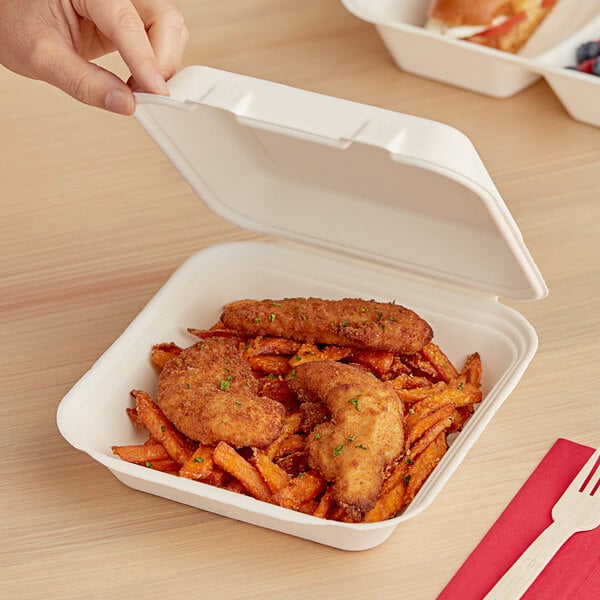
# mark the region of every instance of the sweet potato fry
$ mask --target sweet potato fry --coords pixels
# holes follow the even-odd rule
[[[334,505],[335,501],[334,502],[333,491],[331,487],[328,487],[322,495],[317,506],[312,514],[317,517],[322,518],[327,518],[330,511]]]
[[[468,405],[466,406],[459,407],[455,409],[454,420],[452,426],[449,428],[448,433],[456,431],[461,431],[468,420],[472,415],[474,411],[474,405]]]
[[[409,367],[410,371],[413,375],[424,376],[430,381],[434,382],[440,380],[439,375],[434,365],[419,352],[411,355],[402,356],[402,360],[407,367]]]
[[[384,483],[380,496],[377,500],[375,506],[365,516],[365,522],[371,522],[385,520],[394,516],[403,508],[406,488],[410,466],[413,464],[411,459],[403,459],[396,464],[391,474]]]
[[[221,324],[217,324],[208,330],[193,328],[188,328],[187,331],[200,339],[204,339],[212,337],[220,337],[233,338],[238,337],[238,333],[236,331],[230,330],[226,328]]]
[[[172,459],[181,467],[189,458],[193,452],[186,438],[174,427],[147,393],[140,390],[134,390],[130,393],[135,397],[137,413],[140,421],[153,437],[163,445]]]
[[[393,517],[403,508],[406,491],[406,483],[403,480],[381,495],[376,502],[374,507],[365,515],[364,522],[376,522],[386,520]]]
[[[302,505],[316,498],[325,488],[327,484],[324,478],[316,470],[310,470],[290,480],[288,484],[273,496],[274,501],[281,506],[295,510],[299,510]]]
[[[406,432],[405,437],[405,452],[408,452],[412,445],[428,430],[433,427],[439,422],[444,420],[454,414],[455,408],[453,403],[449,403],[438,408],[437,407],[433,408],[413,424]],[[450,428],[451,422],[446,426]]]
[[[416,403],[426,399],[431,402],[440,406],[452,402],[457,407],[475,404],[481,401],[482,397],[481,390],[476,386],[470,383],[465,383],[458,381],[451,384],[440,382],[428,387],[417,388],[409,390],[403,389],[396,389],[398,395],[403,402],[410,404]]]
[[[407,456],[414,461],[439,435],[443,435],[445,440],[446,431],[452,426],[454,418],[452,415],[438,421],[427,430],[423,434],[407,451]]]
[[[471,405],[481,402],[482,396],[481,390],[473,384],[460,382],[456,387],[450,385],[444,390],[439,391],[428,397],[429,401],[440,405],[452,402],[457,407]]]
[[[259,377],[259,387],[258,392],[260,396],[265,396],[279,402],[285,406],[289,414],[291,414],[299,411],[299,403],[296,394],[290,388],[286,380],[270,375]]]
[[[341,360],[348,357],[353,353],[353,349],[344,347],[330,345],[325,347],[321,350],[317,345],[310,343],[303,343],[289,360],[289,365],[293,368],[303,363],[307,362],[329,360]]]
[[[290,479],[288,474],[268,457],[265,451],[257,449],[254,449],[253,463],[267,484],[271,493],[275,494],[285,487],[289,483]]]
[[[480,355],[476,352],[468,356],[460,372],[459,379],[464,380],[464,382],[479,387],[481,383],[482,369],[482,364]]]
[[[380,377],[386,374],[392,367],[394,361],[394,357],[393,353],[378,351],[363,350],[352,354],[351,360],[365,367]]]
[[[419,456],[409,470],[408,476],[408,480],[404,503],[407,505],[413,500],[416,494],[420,489],[427,478],[442,458],[446,451],[447,447],[444,433],[442,431],[433,441]]]
[[[115,446],[111,447],[112,451],[123,460],[133,463],[145,465],[145,463],[169,459],[170,457],[168,453],[162,444],[156,440],[152,439],[143,444]]]
[[[421,350],[422,355],[431,363],[439,376],[443,381],[448,382],[456,378],[459,374],[457,370],[445,353],[441,350],[439,346],[432,342],[428,343]]]
[[[214,448],[211,446],[200,444],[196,450],[192,455],[181,467],[178,474],[183,477],[195,480],[205,480],[214,471],[214,462],[212,457]]]
[[[290,369],[289,360],[286,356],[264,355],[258,355],[256,356],[249,356],[245,359],[251,366],[252,370],[275,375],[285,375]]]
[[[397,383],[397,378],[391,381],[399,396],[402,401],[409,404],[418,402],[433,395],[434,394],[447,389],[447,385],[443,382],[439,382],[432,384],[428,381],[423,385],[415,387],[401,387]]]
[[[163,343],[155,344],[152,349],[151,358],[152,362],[162,369],[167,361],[181,353],[182,348],[172,342],[168,343]]]
[[[176,475],[180,466],[171,458],[166,459],[151,461],[147,461],[143,466],[159,471],[168,473]]]
[[[244,487],[253,497],[266,502],[271,502],[272,496],[270,491],[265,481],[259,473],[257,469],[239,454],[235,449],[225,442],[221,441],[216,446],[213,453],[213,461],[220,467],[241,482]]]
[[[297,341],[286,338],[282,338],[258,336],[252,339],[244,352],[244,357],[269,355],[273,356],[294,355],[299,349],[302,343]]]
[[[275,440],[267,447],[266,452],[267,456],[272,460],[278,456],[282,455],[280,449],[288,438],[300,430],[302,423],[303,415],[299,412],[293,413],[287,416],[285,420],[279,437]]]

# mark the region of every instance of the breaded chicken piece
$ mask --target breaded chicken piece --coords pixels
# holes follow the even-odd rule
[[[221,337],[206,338],[183,351],[179,355],[169,360],[160,372],[158,381],[157,402],[164,413],[182,433],[194,440],[211,445],[224,441],[235,447],[254,446],[260,448],[265,447],[278,437],[284,424],[285,408],[280,402],[258,395],[258,382],[253,376],[249,365],[241,357],[234,340]]]
[[[227,327],[250,336],[262,335],[288,338],[306,342],[345,346],[363,349],[373,349],[400,354],[412,354],[419,350],[433,338],[433,332],[428,323],[411,310],[396,304],[351,298],[340,300],[326,300],[314,298],[291,298],[282,300],[241,300],[226,305],[221,316],[222,323]]]
[[[404,439],[403,422],[403,406],[391,384],[379,380],[362,367],[330,361],[303,363],[295,369],[295,377],[289,382],[308,413],[322,415],[321,423],[314,427],[308,437],[309,465],[320,472],[324,478],[331,482],[334,498],[355,520],[361,520],[374,505],[381,491],[387,469],[398,459],[403,450]]]

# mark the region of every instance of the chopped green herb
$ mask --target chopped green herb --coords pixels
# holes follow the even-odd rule
[[[408,414],[415,414],[415,412],[414,408],[409,408],[408,412],[410,413]]]
[[[408,474],[403,477],[403,480],[406,485],[407,484],[409,483],[411,477],[410,474]]]
[[[460,390],[463,390],[464,388],[464,383],[461,382],[458,386],[459,391]]]
[[[228,380],[221,380],[220,383],[220,389],[221,391],[225,391],[228,390],[231,384],[232,383]]]
[[[413,463],[413,462],[410,458],[406,458],[405,462],[406,462],[407,465],[412,465]]]
[[[202,463],[204,462],[204,458],[202,456],[198,456],[193,459],[193,462]]]
[[[342,452],[344,445],[345,444],[340,444],[333,449],[333,456],[339,456]]]
[[[350,442],[354,441],[355,437],[353,434],[352,436],[350,436],[347,438],[349,442]]]
[[[260,319],[261,321],[260,317],[255,317],[254,319],[254,323],[256,324],[260,323]]]
[[[351,399],[348,402],[354,405],[354,406],[357,411],[361,411],[360,410],[358,406],[358,398],[355,397]]]
[[[270,322],[274,322],[276,318],[276,315],[274,313],[270,313],[268,317],[268,318]]]
[[[367,450],[367,449],[364,445],[360,444],[355,446],[360,449]]]
[[[149,468],[153,468],[153,464],[149,461],[145,461],[145,466]]]
[[[235,401],[235,404],[239,406],[242,406],[242,402],[238,401]]]
[[[342,323],[342,327],[344,328],[348,327],[349,324],[347,320],[344,320]]]
[[[165,426],[163,425],[162,424],[160,428],[162,433],[163,432],[165,431]]]

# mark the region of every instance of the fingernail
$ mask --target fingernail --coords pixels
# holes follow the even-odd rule
[[[132,100],[131,96],[121,89],[114,89],[109,91],[106,97],[105,105],[107,110],[114,113],[126,115],[132,114],[134,109],[134,103]]]

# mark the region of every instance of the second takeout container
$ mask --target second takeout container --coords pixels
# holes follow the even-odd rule
[[[513,96],[543,77],[572,117],[587,124],[600,126],[600,114],[597,101],[600,95],[600,78],[576,72],[567,68],[575,64],[575,52],[579,44],[600,39],[600,0],[560,0],[518,54],[513,54],[466,41],[454,39],[424,28],[429,4],[428,0],[340,0],[346,9],[360,19],[372,24],[376,29],[397,66],[404,71],[493,97],[502,98]]]
[[[61,401],[56,421],[63,436],[75,447],[88,453],[128,486],[229,517],[346,550],[362,550],[382,543],[400,523],[415,516],[431,503],[521,377],[537,348],[536,332],[520,314],[500,303],[498,296],[527,301],[541,298],[548,292],[517,227],[470,141],[456,129],[431,121],[209,68],[187,67],[170,81],[171,98],[139,94],[136,117],[208,207],[223,217],[244,228],[272,236],[273,241],[227,243],[203,249],[188,259],[170,278],[124,332]],[[381,523],[350,524],[316,518],[221,489],[121,461],[111,454],[111,445],[139,443],[146,437],[134,428],[125,414],[131,388],[156,392],[156,371],[150,360],[151,346],[165,340],[188,346],[195,341],[185,330],[189,327],[207,328],[218,320],[223,304],[240,298],[278,298],[295,296],[358,297],[397,302],[416,311],[433,326],[436,341],[459,367],[470,352],[479,351],[484,364],[483,401],[404,514]]]

